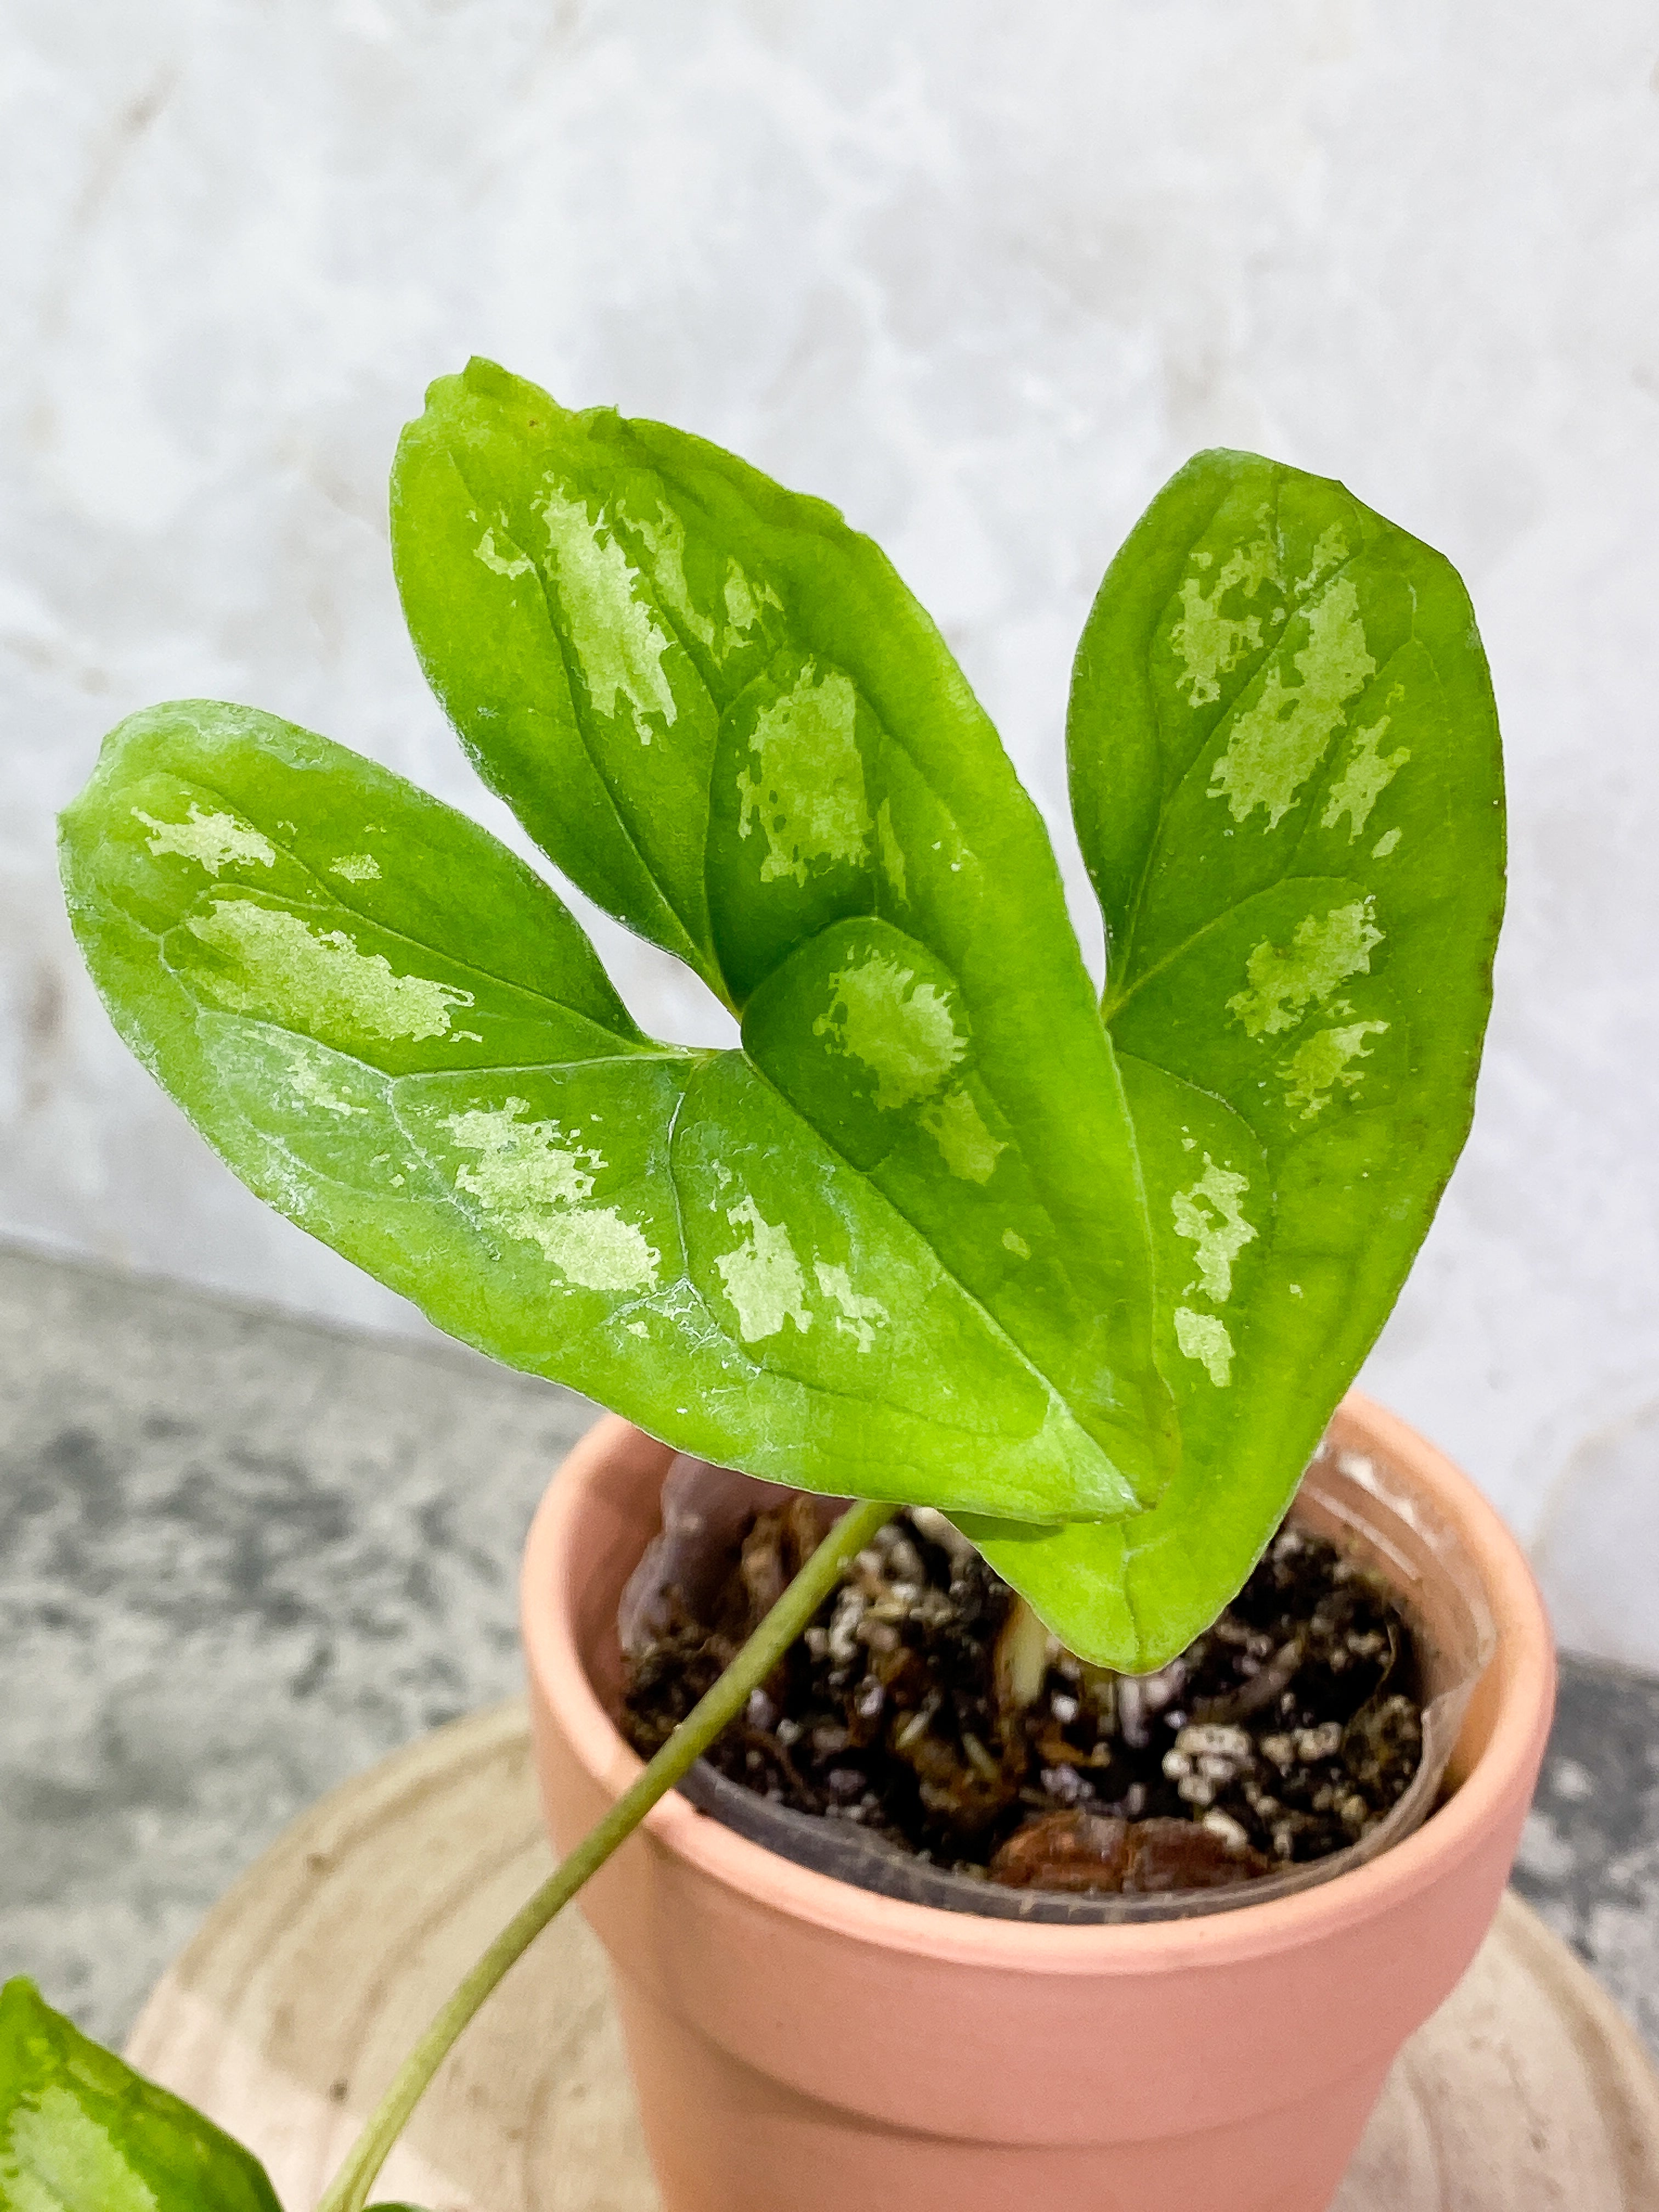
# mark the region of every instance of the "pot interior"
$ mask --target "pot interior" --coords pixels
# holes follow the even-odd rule
[[[1399,1802],[1361,1840],[1344,1850],[1237,1886],[1181,1893],[1077,1894],[1007,1887],[930,1863],[862,1829],[769,1802],[701,1761],[678,1786],[702,1813],[793,1863],[878,1894],[948,1911],[1024,1921],[1077,1925],[1185,1918],[1267,1902],[1322,1883],[1373,1858],[1418,1827],[1438,1802],[1473,1693],[1492,1655],[1495,1635],[1477,1564],[1454,1525],[1376,1452],[1355,1450],[1328,1438],[1313,1457],[1289,1517],[1332,1541],[1388,1581],[1413,1633],[1423,1691],[1423,1753],[1417,1773]],[[618,1613],[619,1641],[605,1638],[606,1680],[595,1682],[614,1712],[619,1698],[619,1644],[631,1646],[650,1632],[662,1592],[675,1580],[696,1584],[699,1560],[719,1550],[754,1506],[788,1494],[746,1477],[683,1459],[672,1462],[663,1486],[663,1527],[629,1579]],[[826,1526],[839,1508],[836,1501],[822,1502]]]

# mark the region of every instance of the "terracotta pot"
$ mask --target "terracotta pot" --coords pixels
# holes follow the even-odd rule
[[[1498,1643],[1463,1728],[1453,1795],[1419,1832],[1368,1864],[1296,1895],[1193,1920],[1084,1929],[983,1919],[885,1899],[801,1868],[733,1833],[672,1794],[583,1893],[583,1906],[610,1954],[645,2126],[667,2212],[823,2212],[884,2203],[911,2212],[1325,2212],[1400,2045],[1449,1993],[1480,1945],[1498,1903],[1535,1781],[1552,1710],[1554,1672],[1548,1624],[1524,1556],[1469,1480],[1404,1424],[1356,1395],[1337,1416],[1335,1443],[1371,1454],[1456,1534],[1478,1565]],[[555,1849],[572,1847],[640,1770],[608,1717],[620,1665],[614,1618],[622,1586],[657,1525],[657,1492],[671,1453],[612,1418],[593,1429],[567,1461],[536,1517],[525,1558],[523,1613],[539,1778]]]

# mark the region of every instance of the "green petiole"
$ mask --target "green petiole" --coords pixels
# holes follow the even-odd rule
[[[613,1807],[505,1927],[428,2027],[362,2130],[317,2212],[362,2212],[370,2190],[396,2139],[453,2044],[505,1975],[538,1936],[724,1730],[806,1626],[824,1597],[835,1588],[845,1564],[866,1546],[896,1509],[889,1502],[857,1503],[836,1523],[725,1672]]]

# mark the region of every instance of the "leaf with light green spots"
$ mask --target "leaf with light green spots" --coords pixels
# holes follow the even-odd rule
[[[280,2212],[278,2201],[260,2162],[188,2104],[142,2076],[46,2004],[31,1982],[18,1977],[0,1986],[0,2212]]]
[[[1110,568],[1077,659],[1068,735],[1074,812],[1108,932],[1109,969],[1103,1005],[1134,1118],[1158,1257],[1160,1356],[1181,1406],[1182,1469],[1157,1506],[1109,1529],[999,1534],[970,1522],[999,1567],[1055,1613],[1116,1597],[1147,1653],[1179,1650],[1235,1591],[1282,1513],[1309,1454],[1391,1308],[1468,1128],[1503,896],[1502,769],[1489,681],[1467,594],[1447,562],[1331,483],[1243,453],[1202,454],[1167,486]]]
[[[487,363],[437,384],[399,449],[392,498],[395,567],[418,655],[475,762],[550,858],[604,908],[690,966],[739,1018],[737,1048],[694,1051],[642,1036],[548,884],[474,825],[364,759],[251,708],[179,702],[123,723],[64,823],[64,878],[79,940],[119,1030],[249,1186],[471,1344],[610,1404],[677,1447],[802,1487],[939,1505],[954,1514],[1085,1656],[1135,1668],[1167,1658],[1237,1588],[1402,1276],[1464,1130],[1499,893],[1495,731],[1467,604],[1445,564],[1329,486],[1244,457],[1208,458],[1176,481],[1113,568],[1084,642],[1072,726],[1075,805],[1113,944],[1105,1023],[1085,974],[1045,832],[949,651],[877,548],[834,514],[685,434],[599,410],[577,415]]]
[[[679,1448],[808,1487],[1063,1519],[1120,1513],[1164,1487],[1178,1444],[1152,1346],[1151,1250],[1126,1107],[1042,825],[947,649],[876,548],[833,514],[678,432],[563,411],[535,389],[480,365],[440,386],[402,446],[394,491],[397,568],[422,658],[483,770],[558,864],[615,912],[700,969],[741,1016],[739,1049],[690,1051],[643,1037],[616,998],[576,922],[544,884],[478,829],[366,760],[253,709],[180,702],[123,723],[64,823],[64,878],[80,941],[120,1030],[252,1188],[473,1345],[611,1404]]]

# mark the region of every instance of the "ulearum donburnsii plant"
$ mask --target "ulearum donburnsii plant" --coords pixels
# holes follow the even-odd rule
[[[878,548],[828,507],[681,430],[561,407],[538,388],[478,361],[435,386],[402,441],[391,483],[393,565],[416,654],[477,768],[556,869],[610,914],[689,966],[739,1022],[731,1049],[689,1049],[642,1034],[550,883],[474,823],[364,757],[252,708],[194,700],[124,720],[62,823],[63,881],[79,943],[118,1032],[259,1196],[491,1356],[583,1391],[683,1451],[854,1503],[713,1692],[485,1955],[420,2042],[324,2201],[324,2212],[359,2212],[393,2138],[451,2043],[513,1961],[738,1711],[898,1504],[941,1509],[1080,1658],[1129,1673],[1158,1668],[1202,1631],[1243,1583],[1400,1288],[1468,1130],[1502,898],[1501,775],[1492,690],[1468,597],[1449,563],[1331,482],[1243,452],[1200,453],[1162,490],[1106,574],[1077,654],[1066,736],[1074,822],[1104,921],[1106,989],[1091,985],[1042,823],[944,641]],[[0,2000],[0,2203],[276,2203],[252,2154],[84,2039],[20,1980]]]

